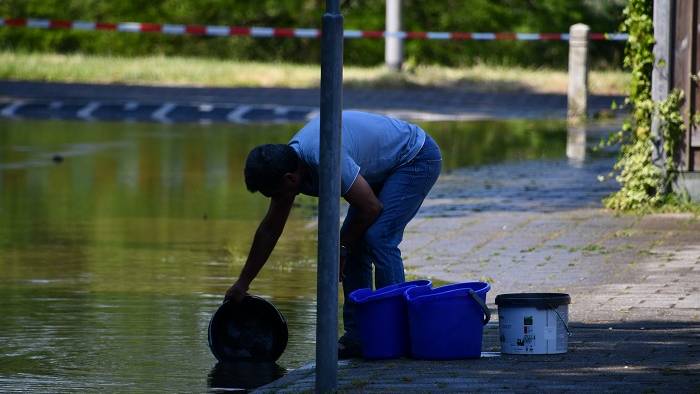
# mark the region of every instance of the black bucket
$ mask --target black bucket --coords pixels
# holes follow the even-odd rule
[[[228,301],[224,302],[213,315],[209,323],[208,336],[209,347],[215,357],[221,362],[254,361],[263,361],[272,362],[277,360],[285,350],[288,339],[288,329],[286,319],[274,305],[262,298],[255,296],[247,296],[239,303]]]

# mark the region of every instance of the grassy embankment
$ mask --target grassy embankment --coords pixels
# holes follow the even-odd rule
[[[318,86],[320,72],[318,66],[278,63],[262,63],[161,56],[134,58],[76,55],[40,54],[24,54],[0,51],[0,79],[63,82],[105,83],[239,87],[282,87],[305,88]],[[548,93],[566,93],[567,75],[565,71],[546,69],[532,69],[478,65],[466,68],[450,68],[438,66],[414,66],[401,73],[391,73],[381,66],[373,67],[361,67],[349,66],[344,69],[344,85],[351,87],[378,87],[382,88],[437,87],[465,88],[483,91],[530,91]],[[624,71],[592,71],[589,76],[591,94],[624,94],[629,77]]]

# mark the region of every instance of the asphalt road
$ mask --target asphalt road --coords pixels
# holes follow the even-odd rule
[[[268,88],[157,87],[151,86],[107,85],[10,81],[0,81],[0,117],[8,118],[131,121],[216,123],[221,122],[241,123],[305,121],[317,114],[320,100],[318,89]],[[511,93],[476,92],[457,89],[424,88],[418,89],[347,89],[343,93],[343,106],[347,109],[359,109],[389,114],[408,119],[421,120],[525,119],[565,118],[567,97],[562,94],[545,94],[525,92]],[[590,96],[589,111],[591,115],[608,110],[613,101],[621,103],[623,98],[618,96]]]

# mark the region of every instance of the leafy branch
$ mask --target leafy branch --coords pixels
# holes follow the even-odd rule
[[[654,42],[651,0],[629,0],[624,12],[625,18],[621,28],[630,35],[625,51],[624,66],[631,71],[632,76],[625,105],[632,108],[631,114],[624,122],[621,130],[609,136],[606,145],[621,143],[620,155],[614,167],[621,188],[603,200],[607,208],[624,211],[635,210],[640,211],[657,208],[667,202],[682,200],[673,194],[672,187],[678,175],[678,149],[685,133],[685,128],[680,111],[683,100],[683,92],[675,90],[663,102],[655,103],[651,97],[651,77],[654,61],[653,48]],[[654,147],[659,145],[659,136],[663,142],[663,163],[660,167],[653,159]],[[660,136],[652,135],[652,119],[656,115],[660,125]],[[658,62],[666,62],[662,58]]]

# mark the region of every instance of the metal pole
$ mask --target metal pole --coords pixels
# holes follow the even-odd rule
[[[317,292],[316,380],[315,387],[317,393],[334,392],[337,387],[338,285],[339,271],[339,214],[340,192],[340,167],[342,92],[343,38],[343,18],[340,13],[339,0],[327,0],[325,13],[322,22],[321,91],[320,138],[320,163],[318,249]]]
[[[401,71],[403,60],[403,39],[395,35],[400,32],[402,28],[401,23],[401,0],[386,0],[385,20],[386,34],[392,34],[385,37],[385,63],[388,68],[395,71]]]

